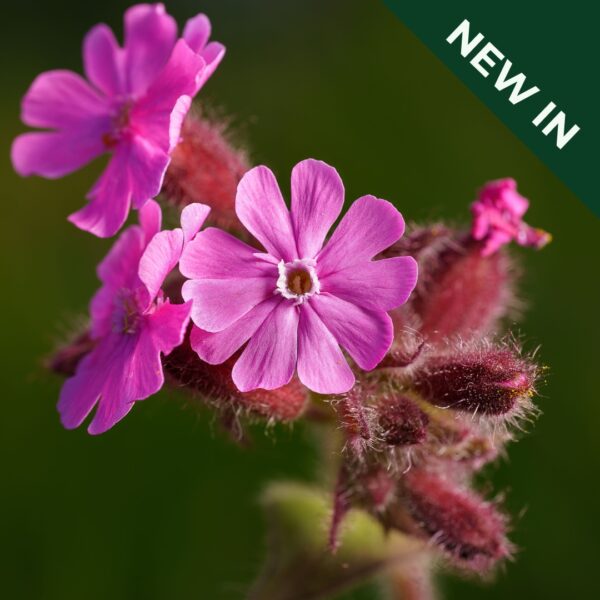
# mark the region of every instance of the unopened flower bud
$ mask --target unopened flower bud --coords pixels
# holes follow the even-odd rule
[[[510,556],[511,544],[506,538],[506,521],[504,515],[500,514],[493,503],[487,502],[474,493],[439,475],[423,470],[413,469],[404,476],[405,507],[412,520],[408,522],[411,533],[420,534],[429,538],[447,552],[458,565],[478,572],[485,572],[492,568],[500,561]]]
[[[409,250],[419,263],[419,282],[408,303],[393,313],[396,331],[400,331],[404,328],[416,327],[421,335],[429,342],[437,342],[447,337],[460,336],[465,339],[485,334],[493,330],[498,322],[514,304],[512,289],[514,274],[508,257],[501,252],[486,257],[482,256],[478,245],[466,234],[438,226],[415,230],[405,242],[399,241],[386,255],[405,255]]]
[[[245,154],[234,148],[227,139],[224,125],[211,122],[190,112],[184,123],[181,134],[181,140],[172,153],[171,162],[165,177],[163,192],[169,202],[181,207],[194,202],[200,202],[211,207],[209,220],[218,226],[228,229],[237,229],[241,228],[235,212],[235,198],[237,186],[242,176],[250,168]]]
[[[422,369],[414,375],[413,386],[421,396],[436,406],[475,413],[486,416],[496,416],[511,413],[525,403],[533,395],[537,369],[534,365],[510,349],[501,347],[478,350],[468,350],[430,358]]]
[[[381,436],[386,444],[394,446],[408,446],[422,443],[427,437],[428,416],[406,395],[386,396],[377,403],[376,410]]]
[[[349,446],[357,456],[361,456],[366,444],[370,441],[372,436],[370,422],[370,410],[366,407],[365,402],[368,391],[361,384],[356,384],[353,388],[338,400],[333,403],[338,415],[342,428],[346,434]]]
[[[211,365],[201,360],[189,345],[189,335],[182,345],[175,349],[165,360],[165,370],[176,385],[198,394],[216,408],[228,411],[244,411],[252,415],[279,421],[291,421],[301,416],[306,408],[308,398],[306,390],[295,377],[286,386],[273,390],[256,389],[248,392],[240,392],[234,384],[231,374],[237,355],[221,365]]]

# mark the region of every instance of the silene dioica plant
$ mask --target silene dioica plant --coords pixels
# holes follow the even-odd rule
[[[66,377],[57,406],[64,427],[78,428],[89,416],[88,433],[101,434],[116,425],[140,402],[168,384],[205,402],[236,437],[247,421],[284,422],[308,420],[322,446],[322,472],[314,484],[271,483],[262,497],[270,528],[267,560],[248,597],[257,600],[288,600],[327,597],[369,576],[380,575],[388,597],[421,600],[435,596],[430,577],[434,569],[451,567],[458,573],[488,577],[515,552],[507,537],[508,519],[497,499],[486,499],[472,484],[481,468],[503,455],[516,430],[536,413],[532,400],[541,369],[500,324],[515,305],[515,265],[504,247],[510,242],[539,249],[550,237],[522,221],[529,204],[509,178],[485,184],[472,206],[472,227],[467,231],[438,223],[405,229],[403,217],[391,203],[370,195],[356,199],[332,231],[344,203],[344,185],[335,168],[313,158],[298,163],[291,172],[291,203],[288,209],[272,171],[265,166],[250,167],[246,154],[231,146],[224,127],[191,110],[192,101],[221,62],[226,49],[210,39],[210,21],[202,13],[186,22],[182,35],[162,4],[134,6],[125,12],[124,42],[121,47],[109,27],[97,24],[86,36],[82,47],[85,78],[64,69],[42,73],[33,82],[22,102],[22,121],[36,130],[15,139],[11,158],[18,174],[62,177],[107,152],[110,156],[106,168],[89,192],[85,206],[68,218],[75,226],[99,237],[119,236],[97,270],[101,286],[91,300],[89,326],[53,355],[49,368]],[[179,227],[163,230],[161,208],[178,213]],[[132,209],[137,211],[137,223],[120,231]]]

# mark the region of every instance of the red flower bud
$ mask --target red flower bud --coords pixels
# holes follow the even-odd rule
[[[211,207],[209,220],[219,226],[230,229],[241,229],[240,224],[235,213],[235,200],[237,185],[242,176],[249,168],[248,162],[244,153],[232,147],[226,137],[224,125],[210,122],[190,112],[184,123],[181,135],[181,140],[172,153],[171,162],[165,177],[163,192],[169,202],[181,207],[194,202],[201,202]]]
[[[404,327],[417,327],[420,333],[430,342],[437,342],[447,337],[460,336],[464,339],[486,334],[494,329],[499,319],[504,316],[513,302],[512,285],[514,277],[508,257],[502,252],[482,258],[478,245],[467,235],[438,226],[424,229],[418,229],[394,246],[385,254],[390,256],[412,254],[419,262],[419,282],[408,303],[395,311],[393,315],[397,332]]]
[[[511,544],[506,538],[506,518],[498,512],[494,504],[485,501],[472,491],[464,489],[438,475],[422,470],[412,470],[404,476],[405,506],[412,520],[408,526],[416,534],[420,534],[429,538],[447,552],[458,565],[479,572],[487,571],[511,554]]]
[[[533,394],[537,371],[537,367],[509,349],[496,347],[480,350],[460,350],[453,354],[434,356],[427,361],[424,367],[414,374],[414,380],[412,384],[422,397],[437,406],[492,416],[503,415],[514,412],[518,408],[523,408]]]
[[[376,408],[380,433],[385,443],[394,446],[408,446],[422,443],[427,437],[428,416],[408,397],[404,395],[386,396],[379,401]]]
[[[308,397],[305,389],[297,379],[293,379],[290,383],[276,390],[267,390],[259,389],[248,392],[240,392],[235,385],[231,376],[232,368],[238,358],[237,354],[221,365],[210,365],[201,360],[191,348],[188,335],[183,343],[164,359],[165,370],[175,384],[192,392],[198,393],[209,403],[219,409],[229,412],[245,411],[251,415],[279,421],[290,421],[299,418],[306,408]]]
[[[347,436],[349,446],[354,452],[358,456],[362,455],[363,450],[372,437],[370,419],[370,410],[365,405],[366,398],[368,394],[367,390],[360,384],[356,384],[351,390],[339,399],[332,403],[337,412],[341,425]]]

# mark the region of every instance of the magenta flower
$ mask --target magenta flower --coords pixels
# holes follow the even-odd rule
[[[191,310],[191,303],[172,304],[165,298],[161,288],[165,278],[177,264],[186,243],[194,237],[208,214],[209,208],[200,204],[189,205],[182,211],[182,228],[158,233],[161,219],[160,209],[154,201],[149,201],[140,212],[140,225],[134,225],[125,230],[98,268],[98,275],[103,284],[91,301],[91,335],[95,343],[94,348],[78,365],[75,375],[66,381],[61,391],[58,407],[63,425],[69,429],[78,427],[97,403],[98,407],[87,431],[91,434],[99,434],[111,428],[131,410],[135,401],[142,400],[157,392],[164,383],[161,354],[168,354],[183,341]]]
[[[405,227],[402,216],[389,202],[370,196],[361,197],[351,207],[325,246],[326,234],[340,214],[344,200],[343,184],[335,169],[320,161],[306,159],[293,168],[291,212],[287,209],[273,173],[265,166],[253,168],[240,181],[236,199],[236,211],[240,220],[267,252],[262,252],[217,229],[209,228],[202,232],[186,248],[180,261],[180,271],[191,280],[183,285],[184,300],[193,300],[192,319],[196,326],[192,332],[191,343],[201,358],[211,364],[221,364],[248,342],[234,366],[232,376],[240,391],[277,388],[289,382],[296,368],[300,379],[311,390],[322,393],[343,393],[353,386],[354,375],[340,348],[344,348],[361,369],[372,370],[391,346],[394,328],[387,312],[405,302],[415,285],[417,276],[416,262],[410,257],[371,260],[402,236]]]
[[[502,246],[513,241],[522,246],[541,248],[552,240],[550,234],[540,229],[532,228],[521,219],[529,207],[529,201],[518,193],[515,180],[508,178],[487,183],[480,191],[478,199],[472,204],[471,209],[473,215],[472,236],[475,240],[483,242],[482,255],[488,256],[494,253]]]
[[[101,237],[113,236],[124,223],[131,206],[138,209],[159,193],[172,150],[179,140],[181,125],[193,97],[217,66],[224,54],[223,46],[215,42],[207,44],[211,24],[203,14],[188,21],[184,31],[184,40],[177,40],[177,25],[161,4],[139,4],[125,12],[125,47],[119,46],[111,29],[103,24],[96,25],[84,39],[83,51],[84,67],[89,83],[72,71],[58,70],[43,73],[34,80],[22,103],[22,119],[25,124],[50,130],[22,134],[14,141],[11,154],[15,170],[23,176],[38,175],[49,178],[58,178],[78,169],[105,152],[112,153],[108,165],[88,195],[89,204],[68,218],[75,226]]]

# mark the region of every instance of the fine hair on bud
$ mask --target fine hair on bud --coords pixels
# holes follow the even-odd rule
[[[180,141],[172,153],[171,161],[165,177],[162,192],[167,202],[181,207],[197,201],[212,207],[208,220],[217,226],[236,231],[242,230],[235,212],[235,201],[237,186],[242,176],[249,168],[249,163],[245,153],[235,148],[228,139],[227,126],[225,122],[209,119],[200,114],[200,109],[189,113],[183,124]]]
[[[440,225],[425,228],[417,228],[386,252],[386,256],[414,255],[419,265],[419,281],[409,301],[393,313],[396,330],[403,326],[416,327],[427,341],[435,343],[448,337],[475,338],[494,331],[500,319],[519,308],[513,292],[516,272],[507,254],[500,252],[485,257],[481,256],[479,248],[465,232]]]
[[[506,537],[507,525],[505,516],[499,512],[494,503],[486,501],[473,491],[466,489],[441,475],[424,470],[413,469],[403,477],[404,508],[410,517],[404,523],[413,533],[427,537],[445,552],[457,566],[480,573],[488,572],[504,559],[510,558],[513,547]]]
[[[414,375],[411,385],[424,399],[437,406],[479,415],[485,417],[497,417],[526,416],[533,408],[530,398],[534,395],[539,369],[534,362],[520,353],[515,344],[497,344],[483,343],[478,345],[454,343],[438,354],[433,352]]]
[[[368,405],[369,398],[372,391],[370,385],[357,382],[349,392],[332,400],[332,405],[336,411],[341,428],[346,435],[347,446],[356,456],[361,457],[368,446],[374,442],[372,430],[372,422],[374,415],[372,408]]]
[[[408,395],[391,393],[385,395],[378,400],[375,409],[379,431],[379,436],[387,444],[393,446],[410,446],[422,443],[427,437],[427,429],[429,422],[429,417]]]

